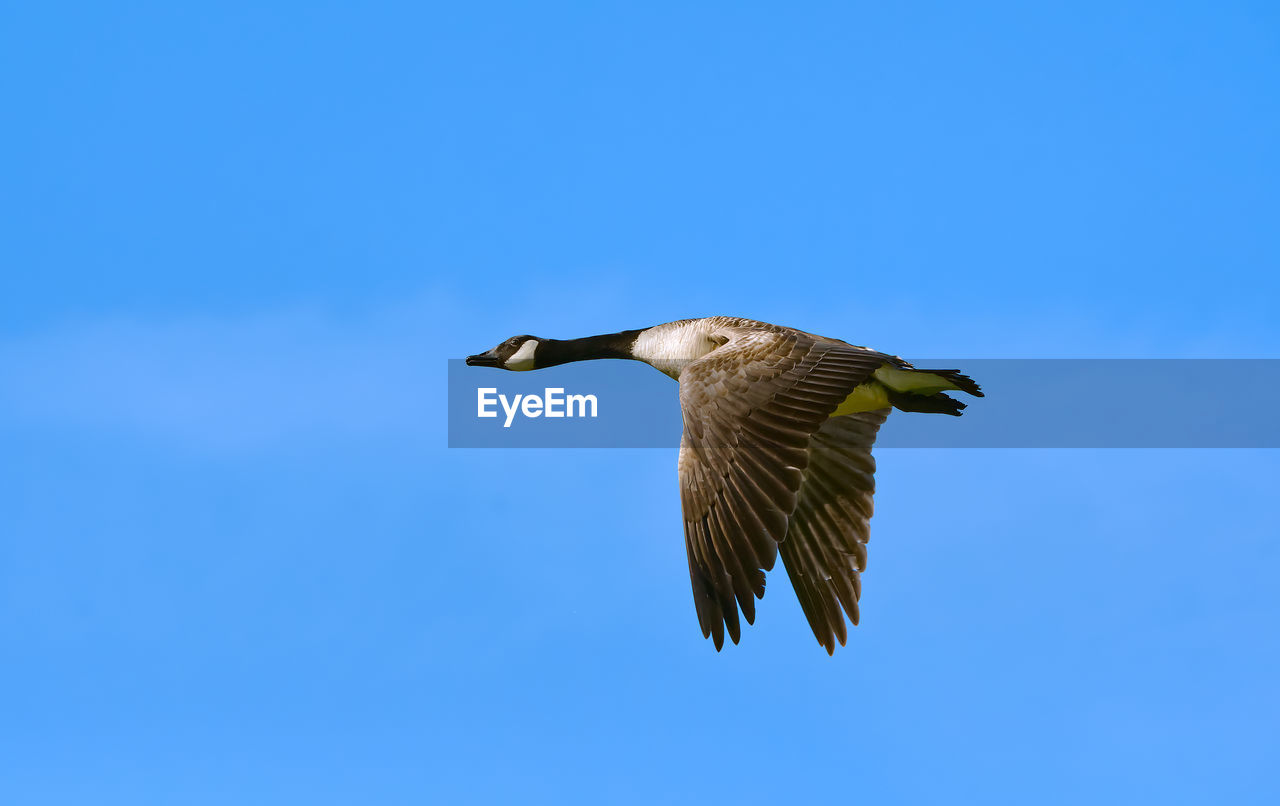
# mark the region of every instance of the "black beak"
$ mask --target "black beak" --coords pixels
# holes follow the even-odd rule
[[[466,365],[471,366],[500,367],[501,363],[498,358],[491,353],[483,353],[466,357]]]

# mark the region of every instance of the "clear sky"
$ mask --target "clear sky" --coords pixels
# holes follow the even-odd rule
[[[781,572],[740,645],[717,655],[696,629],[681,532],[674,451],[451,451],[445,448],[445,362],[523,332],[565,338],[714,313],[760,317],[914,357],[1280,357],[1280,16],[1273,3],[1111,3],[555,4],[8,3],[0,13],[0,802],[17,804],[862,802],[869,803],[1271,803],[1280,799],[1280,599],[1275,501],[1280,451],[883,450],[862,624],[832,659],[816,645]],[[1179,389],[1080,389],[1081,407],[1135,393],[1178,407]]]

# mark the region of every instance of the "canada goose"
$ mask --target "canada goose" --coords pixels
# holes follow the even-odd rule
[[[746,319],[719,316],[678,321],[643,329],[571,340],[515,336],[484,353],[467,357],[466,364],[524,371],[584,360],[609,358],[641,360],[678,381],[684,428],[678,460],[686,549],[700,631],[721,650],[726,630],[735,644],[740,640],[739,608],[749,624],[755,620],[754,598],[763,598],[766,572],[772,569],[779,551],[814,635],[830,654],[848,639],[842,608],[856,626],[874,489],[872,444],[890,409],[958,415],[965,405],[943,393],[955,390],[982,397],[979,386],[957,370],[916,369],[898,357],[787,327]]]

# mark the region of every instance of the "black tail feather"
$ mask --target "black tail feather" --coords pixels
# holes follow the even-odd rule
[[[968,376],[963,374],[958,369],[917,369],[913,371],[939,376],[952,383],[960,390],[977,397],[984,397],[980,386]]]
[[[888,390],[889,401],[894,408],[904,412],[939,413],[960,416],[962,410],[966,408],[966,404],[956,400],[943,393],[937,393],[930,395],[918,395]],[[936,370],[929,370],[936,375]]]

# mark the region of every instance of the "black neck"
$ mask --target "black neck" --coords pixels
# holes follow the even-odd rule
[[[549,367],[576,361],[602,359],[633,359],[631,348],[641,330],[630,330],[617,333],[593,336],[569,340],[555,340],[549,339],[540,341],[536,353],[536,360],[539,368]]]

